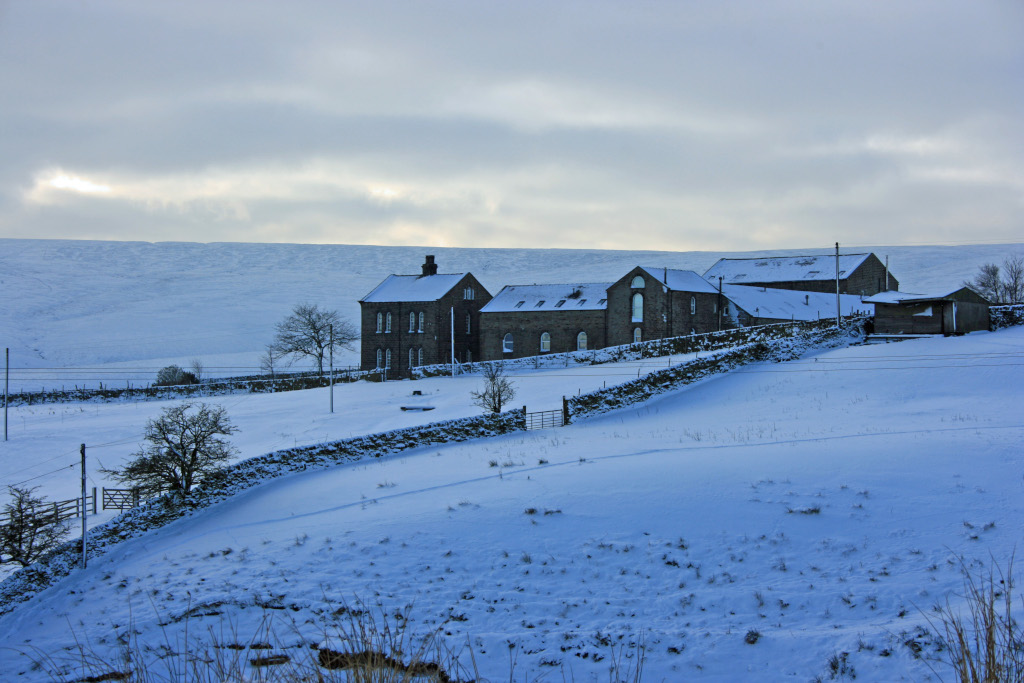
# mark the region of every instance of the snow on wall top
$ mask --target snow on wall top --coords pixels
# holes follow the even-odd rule
[[[414,275],[390,275],[360,301],[369,303],[380,302],[412,302],[435,301],[444,296],[462,280],[466,273],[418,276]]]
[[[551,311],[605,310],[607,306],[607,289],[611,283],[577,283],[567,284],[515,285],[505,286],[481,309],[481,313]]]
[[[836,316],[836,294],[766,288],[740,285],[723,285],[723,296],[754,317],[787,320],[808,321]],[[857,295],[840,295],[841,314],[847,316],[856,313],[864,313],[870,315],[874,314],[874,305],[863,300]]]
[[[651,267],[641,266],[641,268],[653,278],[666,285],[670,290],[677,291],[717,293],[717,287],[710,285],[695,272],[690,270],[680,270],[657,267]]]
[[[717,283],[718,277],[722,277],[725,283],[741,284],[746,283],[830,280],[834,280],[836,275],[836,257],[832,255],[814,255],[808,256],[776,257],[737,259],[722,258],[703,275],[706,280]],[[840,254],[839,261],[839,278],[845,278],[863,263],[871,254]]]

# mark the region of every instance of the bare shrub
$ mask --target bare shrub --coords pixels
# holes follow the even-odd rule
[[[482,366],[484,385],[482,391],[472,391],[471,396],[475,405],[493,413],[500,413],[503,407],[516,396],[514,385],[506,375],[503,365],[499,363],[487,363]]]
[[[955,606],[948,601],[938,611],[937,624],[927,615],[930,625],[945,639],[947,663],[954,669],[956,680],[962,683],[993,683],[1024,680],[1024,631],[1013,617],[1014,590],[1013,573],[1014,560],[1012,555],[1004,571],[993,561],[987,569],[975,573],[960,559],[964,590],[963,604]]]

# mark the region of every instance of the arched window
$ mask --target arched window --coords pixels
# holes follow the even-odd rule
[[[389,334],[392,330],[392,314],[387,311],[385,319],[385,332]]]
[[[642,293],[635,293],[632,297],[632,316],[631,318],[632,322],[643,322],[643,304],[644,302]]]
[[[409,312],[409,333],[415,332],[415,328],[416,318],[415,312]],[[411,366],[411,361],[410,364]]]
[[[503,353],[513,353],[513,337],[511,333],[505,333],[503,340]]]
[[[376,332],[381,334],[383,326],[383,315],[380,311],[376,315]]]
[[[376,354],[376,368],[383,368],[383,352],[381,349],[377,349]]]
[[[638,343],[642,341],[642,333],[641,328],[638,327],[633,329],[633,342]]]
[[[584,330],[578,333],[576,341],[577,350],[587,350],[587,341],[588,343],[587,334]]]
[[[418,332],[424,332],[424,326],[425,314],[421,311],[418,316]]]
[[[549,352],[551,349],[551,340],[550,335],[547,331],[541,334],[540,341],[540,352]]]
[[[408,354],[409,358],[408,363],[409,367],[415,367],[415,354],[414,349],[410,346]]]
[[[472,331],[472,323],[471,314],[467,311],[465,318],[466,330],[466,334],[470,334]]]
[[[391,366],[391,350],[386,348],[385,353],[385,363],[384,367],[389,370]]]
[[[472,353],[470,349],[466,349],[466,362],[469,363],[473,362]]]
[[[423,349],[421,346],[417,351],[417,366],[422,366],[423,364]]]
[[[632,279],[630,287],[635,289],[640,288],[645,288],[645,281],[643,277],[638,275]]]
[[[696,312],[696,300],[694,296],[691,296],[690,307],[690,312],[693,316]]]

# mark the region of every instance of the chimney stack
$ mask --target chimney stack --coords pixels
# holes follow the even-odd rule
[[[437,266],[434,261],[434,255],[426,255],[425,262],[422,267],[422,275],[424,276],[437,275]]]

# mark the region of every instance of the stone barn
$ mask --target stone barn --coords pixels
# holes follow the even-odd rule
[[[814,255],[809,256],[769,257],[734,259],[724,258],[715,263],[704,275],[705,279],[717,288],[720,276],[724,284],[736,284],[804,291],[836,293],[836,255]],[[868,296],[884,291],[898,290],[899,283],[886,267],[873,253],[863,254],[840,254],[838,267],[839,289],[841,294]]]
[[[723,285],[723,292],[726,302],[723,308],[724,329],[793,321],[812,321],[822,319],[835,319],[837,302],[835,293],[828,293],[788,290],[742,285]],[[842,294],[839,301],[840,312],[843,317],[859,314],[872,315],[875,306],[864,302],[860,296]]]
[[[360,300],[361,314],[361,370],[382,370],[387,378],[409,377],[411,367],[452,362],[453,346],[456,363],[480,360],[479,336],[480,310],[492,297],[471,273],[438,274],[433,255],[427,255],[420,275],[391,275]]]

